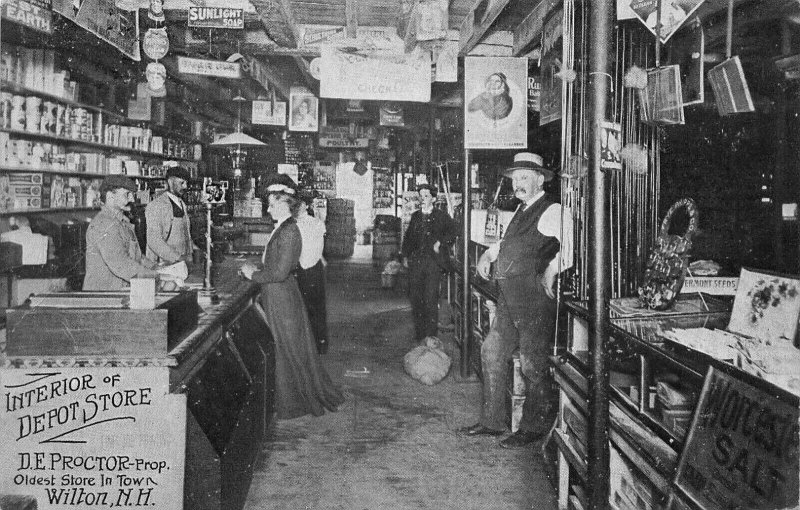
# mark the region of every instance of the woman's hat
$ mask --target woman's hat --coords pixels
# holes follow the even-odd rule
[[[513,172],[519,170],[529,170],[538,172],[544,176],[545,181],[550,181],[554,176],[554,172],[551,170],[543,166],[543,158],[539,155],[528,152],[524,152],[514,155],[514,164],[503,172],[503,175],[510,178]]]
[[[267,179],[266,186],[266,193],[274,193],[279,192],[295,196],[297,193],[297,185],[290,176],[283,174],[273,174]]]

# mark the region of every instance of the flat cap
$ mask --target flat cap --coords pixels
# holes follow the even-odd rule
[[[102,197],[108,191],[113,191],[122,188],[134,193],[137,191],[137,187],[133,180],[126,176],[122,175],[107,175],[104,179],[100,187],[100,193]]]
[[[166,178],[175,177],[180,178],[189,181],[191,177],[190,172],[186,169],[180,166],[176,166],[168,169],[166,173]]]

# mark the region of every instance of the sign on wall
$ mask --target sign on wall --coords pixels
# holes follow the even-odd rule
[[[676,472],[676,486],[687,496],[702,508],[713,510],[736,508],[781,509],[796,507],[798,500],[798,408],[771,394],[757,389],[733,377],[711,367],[707,374],[702,392]]]
[[[237,79],[241,78],[241,64],[223,61],[199,59],[178,56],[178,73],[211,76],[221,78]]]
[[[527,58],[501,57],[465,57],[465,125],[464,144],[465,148],[499,149],[504,148],[523,148],[527,146]]]
[[[52,13],[50,0],[34,0],[30,1],[22,0],[3,0],[0,15],[2,18],[48,34],[52,33]]]
[[[286,102],[275,102],[260,100],[254,100],[252,103],[252,124],[282,126],[286,126]]]
[[[137,368],[72,368],[0,369],[0,389],[3,403],[0,418],[0,494],[27,496],[35,499],[40,510],[128,507],[133,506],[171,510],[181,510],[182,504],[186,425],[186,395],[168,393],[169,369],[165,367]]]
[[[379,114],[380,116],[380,125],[385,126],[400,127],[404,126],[403,108],[399,104],[391,103],[385,103],[380,106]]]
[[[244,20],[243,9],[239,8],[230,8],[210,7],[190,6],[188,9],[188,26],[198,28],[244,29]]]
[[[431,61],[429,52],[419,52],[397,55],[367,55],[366,53],[342,51],[335,48],[327,47],[322,49],[320,97],[330,98],[376,100],[426,102],[430,101],[431,83]]]

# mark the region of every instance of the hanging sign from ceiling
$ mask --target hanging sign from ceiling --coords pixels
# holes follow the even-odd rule
[[[661,25],[660,34],[661,41],[665,42],[681,27],[684,22],[705,0],[628,0],[629,7],[654,35],[657,35],[658,11],[658,6],[660,3],[660,21]]]
[[[52,33],[52,15],[51,4],[49,0],[34,1],[18,0],[3,0],[2,4],[1,17],[5,19],[28,27],[41,32]]]
[[[327,98],[400,101],[429,102],[431,90],[431,61],[429,52],[417,52],[400,55],[369,55],[358,52],[348,52],[325,46],[322,51],[320,96]]]
[[[404,42],[397,34],[397,27],[367,26],[361,26],[357,27],[355,38],[347,37],[346,27],[334,25],[314,25],[298,24],[298,48],[305,50],[320,50],[324,46],[347,47],[365,51],[400,54],[404,53]]]
[[[146,56],[153,60],[159,60],[165,57],[169,49],[169,40],[167,35],[166,28],[154,29],[156,28],[150,28],[145,33],[142,46]]]
[[[109,43],[134,61],[141,61],[138,9],[131,10],[122,7],[130,7],[122,3],[118,6],[114,0],[82,0],[76,13],[72,2],[63,1],[57,2],[52,6],[54,10],[83,28]]]
[[[192,74],[210,76],[221,78],[240,79],[242,75],[241,70],[241,66],[239,63],[211,60],[197,59],[185,57],[178,57],[178,71],[183,74]]]
[[[188,26],[196,28],[213,28],[236,29],[244,29],[244,20],[243,9],[230,8],[208,7],[190,6],[188,9]]]

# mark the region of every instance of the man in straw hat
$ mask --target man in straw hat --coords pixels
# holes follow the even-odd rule
[[[522,371],[526,382],[526,397],[518,431],[500,442],[500,446],[507,448],[523,447],[543,437],[549,432],[556,414],[556,396],[548,370],[548,361],[554,339],[556,312],[556,280],[558,273],[572,266],[571,233],[572,218],[562,216],[562,207],[545,197],[543,185],[554,177],[553,171],[543,166],[541,155],[525,152],[515,155],[513,166],[503,173],[511,179],[515,196],[522,202],[506,230],[504,238],[485,252],[479,260],[477,269],[480,276],[489,279],[492,263],[499,290],[495,322],[481,349],[481,360],[484,377],[481,417],[477,424],[461,429],[461,433],[473,437],[485,435],[496,436],[505,434],[505,399],[507,368],[514,351],[519,348]]]
[[[120,175],[108,175],[103,181],[99,190],[103,204],[100,210],[91,221],[86,234],[86,272],[83,284],[83,290],[120,290],[127,286],[133,277],[156,277],[155,262],[143,257],[133,226],[124,214],[130,208],[136,188],[135,184],[130,178]]]

